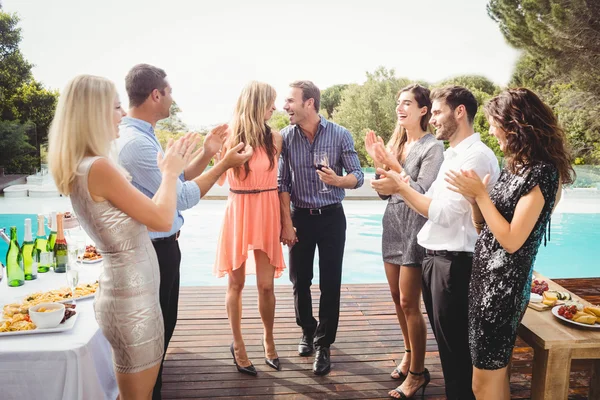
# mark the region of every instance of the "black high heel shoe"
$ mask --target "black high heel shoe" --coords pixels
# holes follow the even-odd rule
[[[421,397],[421,398],[425,398],[424,397],[425,390],[431,379],[430,374],[427,368],[426,367],[423,371],[419,373],[415,373],[409,370],[409,374],[416,376],[422,376],[424,375],[425,380],[423,384],[417,388],[417,389],[413,395],[413,396],[409,397],[402,392],[403,391],[398,388],[392,390],[394,391],[400,395],[399,399],[409,399],[414,398],[414,397],[420,389],[422,390]],[[390,398],[396,398],[394,397],[390,395]]]
[[[398,375],[398,377],[395,377],[392,375],[389,376],[393,379],[396,380],[404,381],[407,378],[408,374],[403,373],[398,365],[392,373],[393,374],[395,371]],[[407,353],[411,353],[411,350],[409,349],[405,349],[406,354]]]
[[[233,360],[236,367],[239,372],[253,376],[257,376],[257,372],[255,368],[251,362],[250,366],[244,367],[239,366],[236,359],[234,350],[234,346],[233,342],[230,346],[230,350],[233,357]]]
[[[278,371],[280,370],[280,362],[278,357],[274,359],[270,359],[265,356],[265,363],[270,367]],[[266,349],[264,343],[264,337],[262,343],[262,344],[264,352],[266,353]]]

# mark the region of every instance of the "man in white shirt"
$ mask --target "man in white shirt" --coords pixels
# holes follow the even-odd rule
[[[436,139],[448,141],[450,146],[444,153],[444,161],[434,182],[424,195],[411,188],[400,174],[390,171],[380,171],[387,177],[372,182],[372,186],[381,194],[401,194],[408,206],[429,219],[416,237],[419,244],[427,250],[423,265],[423,298],[432,328],[437,341],[445,382],[447,400],[475,400],[472,390],[472,367],[468,339],[468,292],[474,247],[478,235],[472,221],[472,213],[469,201],[459,194],[448,189],[445,179],[447,171],[473,170],[482,178],[490,174],[489,191],[499,177],[498,160],[492,151],[480,139],[480,135],[473,130],[473,122],[477,109],[477,101],[471,92],[464,88],[453,86],[432,91],[432,116],[430,122],[436,129]]]

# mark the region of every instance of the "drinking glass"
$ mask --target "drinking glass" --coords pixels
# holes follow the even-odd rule
[[[318,151],[314,153],[314,164],[315,168],[321,171],[323,170],[323,167],[329,167],[328,155],[326,151]],[[332,188],[321,181],[321,187],[319,191],[321,193],[326,193],[331,192]]]

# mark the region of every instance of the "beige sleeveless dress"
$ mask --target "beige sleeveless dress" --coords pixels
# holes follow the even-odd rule
[[[98,250],[103,256],[103,270],[99,278],[99,288],[96,294],[94,305],[96,319],[104,335],[113,348],[113,359],[116,371],[122,373],[135,373],[149,368],[161,362],[164,350],[164,336],[163,319],[159,302],[159,289],[160,277],[157,256],[148,234],[146,226],[136,221],[107,201],[96,202],[91,198],[87,184],[90,167],[100,157],[87,157],[80,163],[70,197],[74,211],[82,227],[95,243]]]

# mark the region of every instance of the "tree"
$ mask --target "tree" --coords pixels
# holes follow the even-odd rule
[[[557,76],[562,76],[569,80],[573,80],[582,89],[600,97],[600,2],[596,0],[491,0],[487,7],[489,16],[499,24],[501,31],[509,43],[517,48],[525,50],[534,56],[547,59],[550,67]]]
[[[32,129],[31,124],[21,124],[16,122],[4,121],[0,121],[0,158],[7,173],[17,173],[22,172],[31,173],[35,165],[31,165],[31,157],[28,153],[36,149],[28,142],[28,130]]]
[[[399,90],[410,83],[408,79],[396,77],[393,69],[389,70],[380,66],[374,73],[367,73],[367,81],[362,85],[350,85],[344,90],[342,99],[333,116],[333,121],[345,127],[352,133],[360,161],[363,166],[370,165],[371,161],[366,152],[364,145],[364,136],[370,128],[387,141],[393,132],[396,120],[396,95]]]
[[[321,110],[320,112],[328,119],[332,118],[334,113],[337,108],[341,103],[342,99],[342,95],[344,91],[348,86],[347,84],[339,84],[327,88],[321,92],[320,106]]]
[[[282,111],[275,111],[272,115],[271,119],[268,121],[268,125],[273,129],[279,131],[288,126],[290,122],[289,117],[287,113]]]
[[[21,31],[18,26],[19,18],[14,14],[9,14],[0,10],[0,121],[11,121],[27,125],[23,126],[23,130],[28,136],[30,146],[26,147],[21,146],[21,141],[22,136],[14,134],[5,136],[5,140],[16,140],[15,146],[21,150],[16,152],[6,152],[0,161],[4,166],[12,165],[6,169],[14,171],[18,168],[22,168],[24,172],[30,172],[39,161],[40,146],[46,141],[49,127],[52,120],[58,96],[58,92],[45,89],[42,84],[34,80],[31,71],[33,65],[25,60],[19,49],[21,38]],[[16,128],[8,130],[14,133]]]
[[[174,101],[170,108],[170,115],[168,118],[158,121],[156,127],[157,129],[169,132],[175,134],[186,131],[188,129],[186,125],[180,118],[177,114],[181,112],[180,107]]]
[[[600,97],[587,91],[582,90],[573,82],[561,75],[557,75],[547,59],[539,57],[526,53],[521,57],[517,63],[510,85],[517,87],[528,87],[539,95],[553,110],[564,129],[576,163],[581,164],[600,163]]]
[[[41,145],[47,140],[47,136],[54,114],[58,98],[58,91],[45,89],[42,84],[32,79],[31,81],[22,85],[16,92],[12,99],[14,119],[24,122],[29,122],[33,124],[35,131],[35,142],[33,142],[39,151]]]
[[[31,71],[33,65],[29,63],[25,60],[18,47],[21,40],[21,29],[17,27],[19,20],[15,14],[10,14],[0,11],[0,119],[5,120],[11,120],[13,111],[11,101],[10,101],[17,89],[32,78]]]

